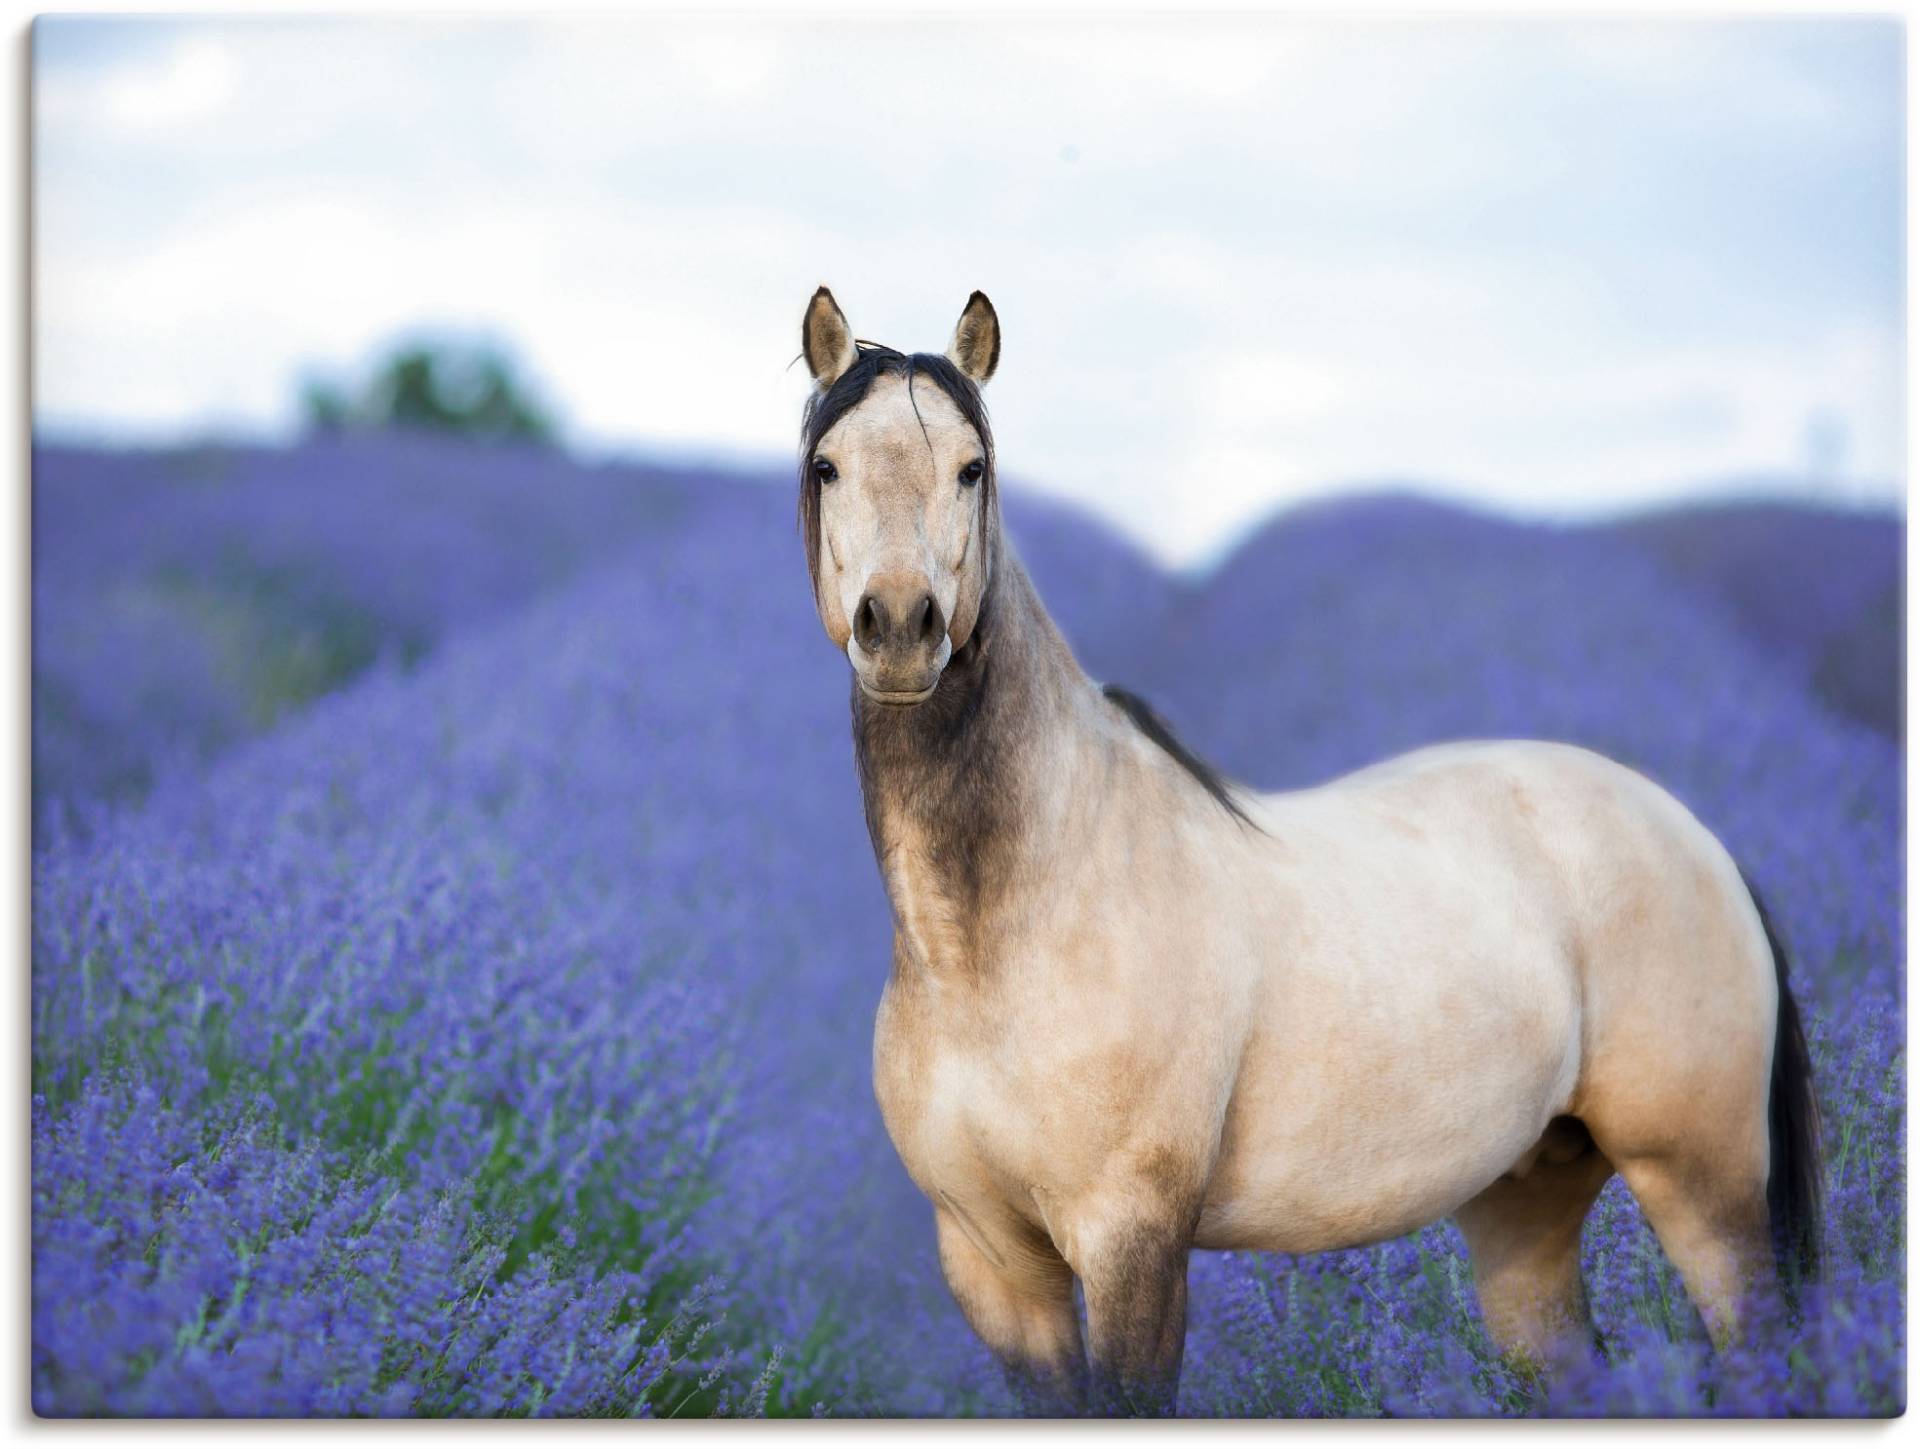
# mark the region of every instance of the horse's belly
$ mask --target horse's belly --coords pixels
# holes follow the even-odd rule
[[[1416,1106],[1408,1097],[1419,1084],[1382,1079],[1379,1094],[1309,1112],[1262,1112],[1238,1105],[1229,1118],[1222,1151],[1200,1218],[1197,1246],[1310,1252],[1369,1243],[1407,1233],[1449,1214],[1515,1165],[1538,1140],[1545,1124],[1564,1107],[1564,1073],[1541,1061],[1533,1070],[1491,1070],[1470,1086]]]
[[[1317,1010],[1310,997],[1295,991],[1291,1011],[1275,1011],[1251,1043],[1228,1110],[1199,1229],[1199,1245],[1305,1252],[1369,1242],[1405,1233],[1450,1213],[1508,1170],[1536,1142],[1549,1120],[1567,1110],[1579,1069],[1579,1006],[1571,972],[1540,942],[1540,954],[1481,961],[1452,975],[1437,961],[1422,980],[1385,983],[1341,1000],[1357,983],[1349,976]]]
[[[1442,1154],[1271,1153],[1262,1164],[1266,1170],[1249,1173],[1228,1192],[1208,1197],[1198,1225],[1194,1245],[1209,1249],[1245,1249],[1305,1253],[1357,1246],[1403,1235],[1451,1214],[1503,1173],[1538,1136],[1538,1132],[1488,1134],[1468,1151]]]

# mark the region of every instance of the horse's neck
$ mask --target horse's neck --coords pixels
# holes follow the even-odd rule
[[[1094,692],[1009,549],[998,560],[975,633],[949,663],[933,696],[918,706],[900,710],[871,703],[854,687],[855,743],[869,830],[905,946],[927,966],[964,965],[976,955],[981,925],[1006,893],[1044,868],[1047,851],[1059,848],[1058,825],[1069,813],[1087,743],[1084,712]]]

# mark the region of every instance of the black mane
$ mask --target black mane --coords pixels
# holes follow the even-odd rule
[[[1110,684],[1102,687],[1103,694],[1120,709],[1149,739],[1166,753],[1202,787],[1218,804],[1247,825],[1255,824],[1233,797],[1226,779],[1216,768],[1200,758],[1181,742],[1164,720],[1139,696],[1119,686]]]

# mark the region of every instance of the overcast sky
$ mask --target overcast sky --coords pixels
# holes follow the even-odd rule
[[[1893,499],[1904,485],[1902,38],[1897,22],[1841,19],[1677,22],[983,21],[170,21],[43,18],[34,28],[36,425],[48,435],[151,441],[207,432],[290,437],[303,372],[360,368],[397,333],[432,326],[511,342],[583,450],[789,458],[807,380],[792,359],[803,302],[825,280],[863,337],[937,351],[973,287],[989,292],[1005,326],[1001,372],[988,390],[1006,474],[1093,505],[1169,561],[1202,560],[1279,503],[1359,481],[1403,480],[1533,514],[1613,510],[1742,474],[1822,471],[1836,497]]]

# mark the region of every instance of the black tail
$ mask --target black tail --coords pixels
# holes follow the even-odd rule
[[[1819,1113],[1799,1010],[1790,990],[1785,949],[1770,915],[1750,879],[1745,882],[1762,924],[1773,958],[1778,989],[1778,1007],[1769,1104],[1770,1166],[1767,1195],[1774,1252],[1785,1286],[1817,1280],[1820,1269],[1823,1184]]]

